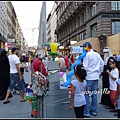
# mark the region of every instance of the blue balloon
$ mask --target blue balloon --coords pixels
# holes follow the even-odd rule
[[[87,51],[85,50],[83,50],[83,52],[78,58],[76,62],[72,64],[71,69],[71,70],[67,75],[66,80],[67,78],[67,83],[66,81],[63,85],[63,87],[68,87],[68,86],[71,82],[71,76],[75,75],[74,74],[74,66],[75,66],[81,63],[81,61],[86,55]]]
[[[48,43],[46,43],[45,46],[49,47],[51,45]]]

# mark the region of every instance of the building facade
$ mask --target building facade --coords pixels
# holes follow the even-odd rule
[[[99,39],[101,43],[100,43],[103,48],[106,44],[106,41],[101,39],[103,38],[98,36],[102,35],[105,36],[109,36],[117,33],[120,32],[120,2],[118,1],[100,2],[84,2],[80,1],[82,2],[56,2],[57,6],[56,13],[57,11],[57,31],[56,29],[57,35],[57,39],[66,49],[67,47],[67,46],[71,45],[73,41],[77,41],[78,42],[84,40],[88,38],[99,38],[97,37],[101,38]],[[102,51],[102,48],[101,49]]]
[[[50,13],[48,16],[47,21],[47,28],[46,26],[47,30],[47,42],[53,42],[57,41],[56,29],[57,25],[57,17],[56,10],[57,6],[58,5],[54,4]]]
[[[46,26],[46,42],[49,43],[51,42],[51,24],[50,24],[51,12],[48,16]]]
[[[0,48],[4,49],[5,47],[5,42],[7,42],[7,18],[6,20],[7,16],[7,11],[6,6],[6,2],[0,2]]]

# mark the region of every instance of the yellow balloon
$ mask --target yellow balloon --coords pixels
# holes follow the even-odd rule
[[[58,43],[50,43],[50,46],[51,52],[56,52],[56,51],[58,47]]]

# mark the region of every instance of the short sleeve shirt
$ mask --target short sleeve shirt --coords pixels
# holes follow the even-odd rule
[[[112,77],[113,75],[116,79],[117,80],[113,80],[109,75],[110,88],[110,90],[117,90],[117,85],[116,81],[117,81],[119,77],[119,73],[117,68],[113,70],[111,70]]]
[[[9,55],[8,57],[10,65],[10,73],[18,73],[16,66],[16,64],[20,64],[20,60],[17,55],[11,54],[13,55]]]
[[[73,106],[75,107],[79,107],[86,104],[86,102],[84,94],[84,88],[86,87],[87,83],[85,80],[82,82],[80,82],[80,81],[76,79],[77,80],[74,80],[70,83],[74,86],[75,90],[74,97]]]

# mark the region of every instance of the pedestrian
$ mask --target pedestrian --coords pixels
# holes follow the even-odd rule
[[[117,83],[117,88],[115,98],[114,105],[115,109],[117,106],[118,110],[117,114],[118,113],[117,115],[119,119],[120,117],[120,63],[118,66],[119,75],[119,79],[115,82]]]
[[[28,67],[29,63],[28,65],[29,59],[29,57],[27,53],[25,57],[26,67],[26,72],[28,72]]]
[[[44,76],[48,76],[48,74],[45,67],[44,63],[43,63],[41,58],[38,57],[38,55],[36,55],[36,59],[35,57],[32,63],[32,68],[34,73],[38,71],[39,72],[41,72]]]
[[[68,65],[68,70],[72,69],[70,68],[72,64],[71,59],[71,54],[69,54],[68,57],[68,62],[69,60]]]
[[[86,80],[87,83],[86,90],[87,93],[93,93],[91,94],[86,94],[86,103],[84,111],[84,116],[86,117],[90,117],[90,111],[92,115],[97,116],[98,109],[97,108],[98,101],[97,98],[97,94],[96,92],[98,88],[98,81],[100,77],[101,72],[103,72],[103,69],[104,63],[100,55],[96,52],[92,50],[92,46],[89,42],[85,42],[83,45],[84,49],[85,48],[87,47],[88,51],[86,54],[86,55],[83,59],[83,65],[87,73]],[[91,105],[90,103],[90,95],[92,98]],[[91,107],[91,110],[88,108]]]
[[[106,71],[108,70],[111,71],[111,69],[109,65],[109,62],[110,58],[113,58],[112,53],[109,47],[104,47],[103,51],[104,55],[104,69],[101,75],[102,79],[102,90],[104,91],[106,88],[107,92],[108,93],[110,91],[109,86],[109,77]],[[110,98],[110,94],[105,94],[107,93],[102,93],[101,101],[100,104],[106,105],[106,109],[110,109],[114,107],[111,102]]]
[[[8,54],[7,51],[3,50],[1,53],[0,58],[0,100],[4,100],[6,96],[8,87],[9,87],[10,83],[10,67],[8,58]],[[10,92],[9,98],[13,96],[12,95]]]
[[[25,56],[23,54],[20,59],[20,65],[19,65],[22,76],[24,74],[24,70],[26,67],[25,60]]]
[[[111,73],[108,69],[106,72],[107,72],[109,76],[110,90],[110,96],[111,102],[113,105],[114,106],[115,97],[117,88],[117,84],[116,81],[117,81],[119,77],[119,73],[117,67],[117,60],[115,58],[111,58],[109,61],[109,65],[112,70],[111,69]],[[109,112],[116,112],[116,109],[112,110]]]
[[[75,61],[75,59],[73,55],[72,54],[71,59],[72,65]]]
[[[68,54],[67,52],[64,58],[66,67],[66,74],[68,74],[68,69],[69,63]]]
[[[17,55],[18,53],[18,48],[14,47],[12,49],[12,54],[8,56],[10,65],[10,86],[8,88],[7,92],[6,97],[3,103],[6,104],[10,102],[10,100],[8,98],[11,92],[15,87],[16,82],[17,83],[19,87],[21,94],[20,93],[21,97],[21,101],[20,99],[21,102],[27,101],[24,99],[24,94],[25,86],[22,74],[20,72],[19,63],[20,65],[20,60]]]
[[[85,97],[86,87],[86,83],[85,78],[87,74],[85,69],[84,69],[82,65],[76,65],[74,68],[74,73],[76,77],[76,79],[72,81],[70,85],[71,89],[70,100],[70,104],[69,108],[71,111],[72,107],[73,105],[74,107],[74,111],[77,119],[78,118],[84,118],[84,113],[83,115],[84,111],[84,107],[86,103]]]
[[[59,62],[60,66],[60,71],[62,72],[66,72],[66,68],[65,61],[63,57],[62,53],[58,53],[58,57],[60,64]]]

